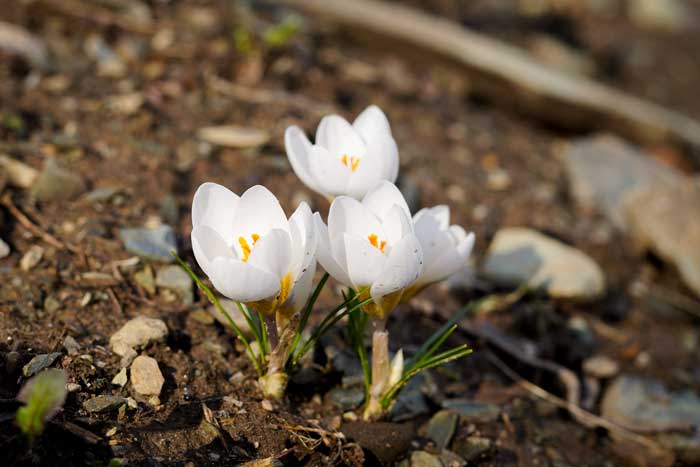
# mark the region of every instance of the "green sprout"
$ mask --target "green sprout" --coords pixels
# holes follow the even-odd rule
[[[278,24],[268,27],[264,32],[262,38],[266,45],[271,48],[279,47],[283,46],[292,39],[295,34],[299,31],[302,23],[300,17],[296,15],[290,15],[286,17]]]
[[[67,376],[63,370],[55,369],[49,369],[40,373],[28,381],[21,390],[17,398],[26,404],[19,408],[16,415],[16,422],[22,432],[30,441],[43,432],[46,423],[58,413],[65,403],[67,392],[66,388]]]

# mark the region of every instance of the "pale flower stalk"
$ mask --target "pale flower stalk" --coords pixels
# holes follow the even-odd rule
[[[279,398],[287,385],[284,371],[285,351],[290,345],[286,342],[277,343],[278,327],[284,339],[290,339],[290,333],[285,331],[289,322],[305,304],[312,290],[312,281],[316,266],[316,235],[309,206],[302,202],[288,220],[275,196],[265,187],[257,185],[244,192],[240,197],[221,185],[206,183],[199,187],[194,197],[192,211],[193,228],[191,238],[195,258],[216,289],[226,297],[244,304],[263,315],[270,339],[272,353],[268,365],[268,374],[261,378],[261,387],[267,397]]]
[[[372,384],[364,418],[373,419],[383,412],[379,400],[388,388],[392,371],[388,356],[388,334],[385,328],[388,315],[399,303],[405,290],[420,277],[423,265],[422,249],[413,228],[408,207],[398,188],[388,181],[383,181],[366,195],[361,202],[346,196],[340,196],[332,202],[326,227],[318,213],[314,214],[318,240],[318,260],[327,272],[339,282],[360,292],[359,301],[371,296],[372,302],[362,309],[373,317]]]
[[[324,116],[317,128],[314,145],[297,125],[289,127],[285,133],[285,145],[288,158],[295,173],[309,188],[329,198],[344,195],[360,200],[383,179],[393,183],[397,179],[399,165],[398,150],[385,114],[376,106],[369,106],[351,123],[337,115]]]
[[[445,205],[440,205],[429,208],[423,208],[415,214],[412,220],[415,234],[419,240],[423,253],[424,262],[422,271],[418,279],[404,292],[402,300],[407,301],[428,286],[434,283],[442,281],[466,266],[473,248],[475,238],[473,233],[467,233],[460,225],[450,225],[450,214],[449,207]]]

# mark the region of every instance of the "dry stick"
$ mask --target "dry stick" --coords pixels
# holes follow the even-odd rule
[[[621,437],[656,450],[665,450],[656,442],[646,437],[630,431],[606,419],[591,413],[574,404],[566,401],[554,395],[537,385],[521,377],[494,354],[488,351],[487,355],[488,359],[506,375],[524,389],[532,394],[553,404],[560,408],[567,410],[574,418],[588,428],[602,427]]]
[[[25,229],[40,237],[47,243],[59,249],[68,249],[75,253],[77,249],[60,241],[49,233],[41,228],[30,220],[12,201],[10,196],[7,195],[3,197],[1,202]]]
[[[335,107],[313,100],[302,95],[289,93],[282,90],[270,90],[245,86],[225,80],[217,76],[208,74],[205,78],[207,84],[212,90],[241,101],[259,104],[282,103],[321,115],[331,114],[336,112]]]
[[[300,8],[345,26],[366,31],[390,40],[397,41],[414,49],[421,49],[460,66],[470,73],[470,83],[476,91],[507,102],[509,106],[519,104],[521,108],[560,125],[565,124],[573,127],[612,129],[640,141],[651,143],[671,141],[686,143],[696,149],[700,148],[700,123],[682,114],[614,89],[591,79],[566,73],[540,64],[523,50],[470,30],[454,22],[424,13],[416,9],[399,4],[366,0],[276,0],[280,3]]]

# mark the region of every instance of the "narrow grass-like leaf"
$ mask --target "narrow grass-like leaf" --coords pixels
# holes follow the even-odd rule
[[[290,355],[293,355],[302,337],[302,333],[306,327],[309,318],[313,308],[321,292],[329,278],[329,274],[325,272],[308,301],[302,312],[297,330],[290,351]]]
[[[245,347],[250,359],[253,363],[259,376],[263,375],[261,363],[255,355],[247,339],[241,330],[236,324],[227,311],[221,304],[211,289],[209,289],[185,261],[175,252],[171,250],[171,253],[181,266],[190,276],[200,289],[214,305],[226,318],[232,328]]]

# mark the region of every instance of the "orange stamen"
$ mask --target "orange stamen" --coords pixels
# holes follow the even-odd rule
[[[380,243],[378,240],[378,236],[375,234],[370,234],[369,236],[368,234],[368,239],[371,245],[378,249],[383,253],[386,246],[387,242],[383,240]]]
[[[343,154],[343,155],[341,159],[342,163],[347,167],[348,167],[354,172],[357,168],[359,164],[360,160],[360,158],[353,156],[351,156],[348,158],[347,154]]]
[[[241,236],[238,240],[239,244],[241,247],[243,253],[243,257],[242,261],[247,262],[252,249],[245,238]],[[260,239],[260,235],[254,233],[251,235],[253,246]]]

